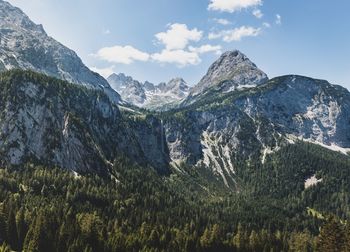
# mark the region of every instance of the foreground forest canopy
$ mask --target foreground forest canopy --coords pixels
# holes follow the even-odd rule
[[[197,251],[350,251],[349,200],[349,177],[350,166],[349,159],[343,155],[330,152],[322,152],[322,148],[308,144],[301,143],[284,149],[271,157],[268,164],[253,169],[243,168],[240,173],[242,184],[240,192],[226,192],[210,190],[195,193],[179,174],[174,173],[169,176],[160,176],[152,169],[146,169],[133,165],[123,157],[114,161],[113,171],[118,175],[118,179],[105,178],[94,175],[81,176],[60,169],[43,167],[32,164],[0,170],[0,241],[2,245],[0,251]],[[291,183],[308,172],[311,163],[319,167],[318,173],[324,178],[323,183],[305,190],[300,183]],[[195,182],[204,179],[193,171],[189,173]],[[293,165],[298,158],[298,165]]]

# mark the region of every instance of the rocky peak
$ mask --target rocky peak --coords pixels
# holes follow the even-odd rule
[[[147,91],[154,92],[155,90],[155,85],[152,83],[148,81],[146,81],[143,85],[144,89]]]
[[[196,95],[201,93],[209,88],[217,85],[224,81],[230,81],[232,86],[249,85],[258,85],[263,83],[267,81],[268,79],[267,75],[263,72],[252,62],[244,54],[237,50],[236,50],[223,53],[218,60],[213,63],[208,70],[206,74],[196,86],[191,90],[191,95]]]
[[[183,79],[179,77],[171,79],[169,82],[162,82],[156,85],[148,81],[143,83],[133,79],[132,77],[128,76],[123,73],[116,74],[114,73],[107,78],[110,85],[119,93],[120,93],[123,99],[124,100],[129,103],[141,107],[145,107],[151,109],[158,109],[163,106],[171,103],[175,103],[181,100],[187,96],[189,92],[189,87]]]
[[[167,84],[168,87],[171,88],[175,88],[184,89],[188,88],[187,84],[182,78],[178,77],[176,78],[174,78],[170,80]]]
[[[107,80],[112,87],[113,88],[117,91],[119,92],[120,90],[125,88],[128,86],[140,86],[141,84],[137,81],[132,78],[133,77],[127,76],[123,73],[116,74],[114,73],[108,77]]]
[[[44,33],[46,34],[42,26],[43,25],[38,25],[32,22],[27,15],[26,15],[18,8],[13,6],[7,2],[0,0],[0,21],[1,19],[0,26],[2,28],[12,28],[19,29],[19,28],[27,30],[36,31],[40,33]]]
[[[36,24],[30,20],[28,16],[19,9],[4,1],[0,1],[0,72],[17,68],[17,69],[30,70],[41,73],[87,87],[95,89],[104,90],[111,100],[116,103],[120,103],[120,96],[114,91],[110,87],[107,81],[97,73],[92,72],[89,68],[84,65],[82,61],[75,52],[66,47],[47,35],[42,26]]]
[[[186,97],[188,95],[189,91],[189,87],[185,81],[181,78],[177,77],[170,80],[165,86],[165,91],[177,95],[182,98]]]

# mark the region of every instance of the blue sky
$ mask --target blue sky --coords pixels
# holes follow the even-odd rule
[[[182,77],[191,85],[196,84],[205,73],[212,62],[218,57],[219,53],[228,50],[238,49],[244,53],[271,77],[287,74],[298,74],[328,80],[332,83],[340,84],[350,89],[350,0],[200,0],[59,0],[9,0],[9,2],[25,11],[32,20],[43,25],[48,34],[77,52],[86,65],[106,75],[113,71],[126,73],[141,81],[148,80],[155,83],[168,80],[176,76]]]

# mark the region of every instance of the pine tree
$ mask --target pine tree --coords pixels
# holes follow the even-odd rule
[[[346,227],[346,239],[345,248],[346,252],[350,252],[350,224],[348,220]]]
[[[259,251],[260,249],[260,243],[258,235],[255,230],[252,230],[252,231],[249,237],[249,246],[252,251]]]
[[[325,252],[344,251],[345,247],[345,233],[341,224],[333,217],[331,217],[322,228],[319,236],[318,245],[318,249],[323,252]]]
[[[0,204],[0,244],[4,243],[7,239],[7,238],[6,221],[4,212],[3,208],[3,204]]]
[[[18,240],[18,236],[16,220],[14,210],[12,209],[10,209],[7,224],[7,233],[8,241],[10,246],[13,250],[17,250],[18,248],[19,241]]]
[[[211,233],[208,228],[206,228],[203,234],[200,239],[200,244],[202,248],[206,249],[210,248],[211,244]]]
[[[236,234],[235,235],[233,238],[233,244],[237,249],[238,251],[242,251],[244,250],[245,242],[245,236],[242,225],[240,224],[239,223]]]
[[[53,241],[49,238],[50,230],[49,232],[50,227],[48,227],[46,222],[45,219],[49,217],[47,216],[46,216],[41,213],[39,213],[35,220],[30,227],[25,239],[24,246],[24,251],[53,251]]]
[[[22,208],[18,213],[17,220],[17,224],[18,238],[19,250],[21,250],[23,249],[23,245],[24,241],[27,231],[27,226],[25,220],[25,216],[24,211]]]

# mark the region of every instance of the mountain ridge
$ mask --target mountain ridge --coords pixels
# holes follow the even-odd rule
[[[144,108],[153,109],[157,110],[162,108],[162,106],[166,106],[170,104],[179,102],[183,99],[186,98],[189,92],[189,88],[186,82],[182,78],[178,77],[172,79],[166,83],[164,82],[160,83],[156,85],[152,83],[147,81],[143,83],[133,79],[131,76],[127,76],[123,73],[118,74],[114,73],[107,78],[107,80],[112,87],[118,92],[125,101],[130,103],[130,104]]]
[[[37,25],[29,19],[29,17],[18,8],[4,1],[0,1],[0,71],[9,70],[15,68],[20,68],[24,70],[31,70],[64,80],[91,88],[104,90],[113,102],[120,103],[120,97],[115,91],[111,89],[108,83],[103,77],[98,74],[93,72],[87,67],[83,63],[76,53],[47,35],[42,25]]]

